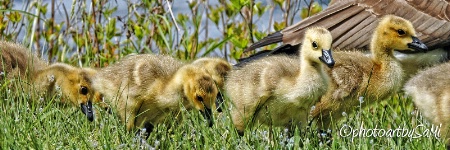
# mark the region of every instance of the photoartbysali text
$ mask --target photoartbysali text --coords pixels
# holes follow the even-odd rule
[[[411,138],[421,138],[425,137],[426,138],[430,137],[439,138],[440,132],[441,127],[442,125],[437,126],[433,125],[429,128],[422,124],[420,124],[411,129],[411,128],[402,127],[387,129],[381,129],[377,127],[379,126],[375,126],[375,128],[364,128],[362,124],[359,128],[356,128],[351,126],[345,125],[340,128],[339,135],[342,137],[351,137],[353,142],[353,138],[358,138],[362,137],[369,138],[375,138],[386,137],[390,138],[394,137]]]

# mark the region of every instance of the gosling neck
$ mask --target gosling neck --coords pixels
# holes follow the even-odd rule
[[[324,74],[322,63],[323,62],[319,62],[312,60],[314,58],[301,57],[300,64],[301,64],[301,68],[300,69],[301,75],[305,75],[305,77],[312,77],[312,75],[317,75],[319,73],[320,75]],[[314,59],[318,59],[320,58],[316,58]]]
[[[385,41],[384,39],[378,38],[377,34],[375,34],[371,42],[371,52],[373,56],[373,60],[376,62],[381,63],[389,61],[397,60],[394,56],[394,49],[388,47],[390,41]]]
[[[185,68],[180,68],[174,75],[169,82],[164,91],[164,95],[165,94],[171,95],[171,97],[177,97],[171,101],[176,102],[177,102],[176,104],[177,107],[180,101],[181,102],[183,106],[187,109],[193,108],[190,102],[185,94],[185,90],[187,90],[185,84],[186,84],[190,83],[189,78],[190,77],[186,76],[186,72]]]

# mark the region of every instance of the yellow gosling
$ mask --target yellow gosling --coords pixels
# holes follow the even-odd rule
[[[39,93],[46,95],[45,98],[49,98],[58,93],[56,92],[61,92],[63,103],[73,104],[78,107],[82,108],[83,113],[85,113],[90,121],[92,121],[94,117],[92,107],[92,102],[96,103],[101,101],[101,96],[92,90],[90,78],[96,73],[96,70],[88,68],[79,68],[60,63],[53,64],[49,66],[46,62],[32,54],[28,49],[18,44],[4,41],[0,41],[1,63],[0,70],[4,76],[1,76],[1,78],[5,77],[9,79],[22,78],[24,82],[23,85],[25,89],[29,89],[33,87]],[[103,107],[107,107],[104,104]]]
[[[387,98],[395,93],[402,87],[404,75],[401,63],[394,57],[393,50],[403,50],[408,51],[412,50],[419,51],[424,51],[428,49],[420,40],[416,38],[416,33],[411,23],[403,18],[391,15],[387,15],[381,19],[375,31],[373,32],[371,44],[371,56],[367,56],[360,52],[334,52],[336,63],[335,67],[327,71],[331,78],[331,83],[326,94],[321,98],[320,102],[316,104],[312,112],[313,117],[319,119],[318,126],[323,129],[330,128],[331,119],[338,120],[345,114],[351,113],[363,100],[362,107]]]
[[[306,31],[305,36],[301,50],[300,58],[289,57],[285,55],[266,57],[248,64],[239,69],[231,71],[225,84],[226,92],[233,103],[231,111],[232,120],[239,134],[243,135],[246,126],[258,122],[268,125],[291,127],[299,123],[304,127],[307,123],[307,118],[311,108],[319,99],[321,95],[325,93],[330,79],[322,67],[324,63],[330,67],[334,66],[334,61],[331,52],[332,37],[329,31],[320,27],[313,27]]]
[[[74,67],[70,65],[61,63],[55,63],[44,69],[36,71],[32,78],[31,82],[35,88],[40,92],[43,92],[47,95],[46,98],[49,98],[58,93],[62,94],[61,102],[81,107],[83,113],[87,116],[88,120],[93,121],[94,117],[92,107],[92,103],[102,103],[102,99],[100,94],[93,90],[91,80],[97,71],[93,69],[87,68],[80,68]],[[106,104],[100,104],[102,107],[107,108]]]
[[[218,91],[211,76],[203,68],[189,64],[185,65],[172,57],[161,55],[140,54],[142,55],[128,56],[120,61],[112,65],[102,69],[96,76],[93,81],[93,85],[96,90],[103,94],[112,107],[116,108],[120,118],[125,123],[128,130],[138,127],[144,126],[149,133],[156,124],[163,122],[170,114],[180,112],[180,103],[188,110],[193,109],[201,111],[205,118],[211,120],[211,108],[214,104],[213,102]]]

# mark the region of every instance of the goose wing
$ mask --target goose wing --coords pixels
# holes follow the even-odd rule
[[[237,64],[233,65],[236,67],[242,67],[252,61],[266,57],[272,55],[280,54],[284,54],[294,56],[294,55],[297,56],[299,55],[299,44],[293,46],[289,44],[287,44],[276,48],[277,49],[272,50],[268,50],[260,51],[248,57],[239,59]]]
[[[441,1],[443,0],[342,0],[335,1],[325,10],[315,15],[305,19],[280,31],[274,33],[251,45],[246,51],[252,50],[267,45],[280,42],[284,44],[296,45],[300,44],[303,38],[304,32],[308,27],[315,26],[321,26],[327,28],[331,32],[334,39],[333,47],[348,48],[367,48],[369,44],[372,33],[377,24],[377,19],[387,14],[393,14],[402,17],[411,21],[416,29],[418,37],[431,49],[437,48],[450,45],[450,4],[449,0]]]

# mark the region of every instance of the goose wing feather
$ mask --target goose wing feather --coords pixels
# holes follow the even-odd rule
[[[416,28],[417,34],[422,41],[431,49],[438,48],[450,45],[450,7],[449,0],[444,1],[440,0],[342,0],[334,2],[325,10],[315,15],[305,19],[274,34],[268,36],[250,46],[246,51],[252,50],[260,47],[274,43],[281,42],[285,44],[296,45],[301,43],[305,29],[312,26],[321,26],[326,28],[331,31],[332,35],[335,40],[332,47],[349,48],[363,48],[367,49],[368,47],[372,32],[376,26],[377,19],[383,16],[389,14],[397,15],[411,21]]]

